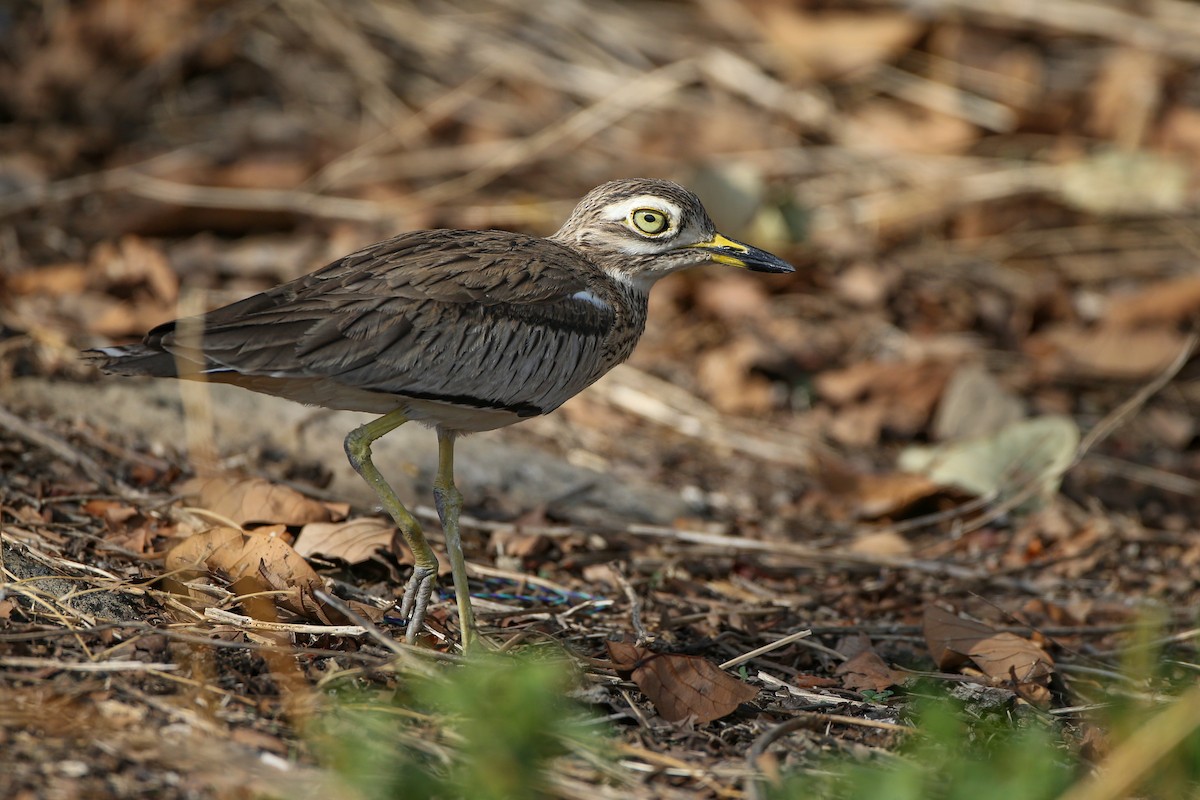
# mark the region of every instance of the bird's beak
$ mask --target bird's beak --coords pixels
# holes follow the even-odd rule
[[[711,240],[697,243],[689,246],[707,251],[709,259],[718,263],[759,272],[772,273],[790,273],[795,271],[794,267],[773,254],[728,238],[720,234],[715,234]]]

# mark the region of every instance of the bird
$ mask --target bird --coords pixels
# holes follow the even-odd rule
[[[351,431],[343,442],[348,461],[374,491],[413,553],[414,565],[399,606],[409,644],[423,628],[439,565],[420,525],[372,462],[372,443],[409,420],[436,431],[439,461],[432,489],[450,563],[464,653],[477,641],[459,526],[463,497],[454,483],[454,445],[459,436],[496,429],[552,411],[629,357],[646,327],[649,289],[661,278],[680,269],[712,263],[767,273],[791,273],[795,268],[777,256],[718,233],[698,196],[678,183],[638,177],[607,182],[588,192],[556,232],[545,238],[507,231],[429,230],[402,233],[338,259],[312,273],[199,316],[165,323],[151,329],[140,343],[98,348],[84,354],[106,374],[166,377],[226,383],[314,406],[373,413],[376,417]]]

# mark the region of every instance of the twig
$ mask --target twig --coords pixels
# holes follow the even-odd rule
[[[464,659],[460,656],[419,647],[394,640],[372,622],[356,612],[342,600],[322,590],[315,590],[314,595],[318,600],[331,606],[361,627],[370,637],[398,656],[407,658],[416,655],[436,660],[463,663]]]
[[[116,660],[101,662],[68,662],[56,659],[14,656],[0,656],[0,666],[59,670],[61,671],[99,673],[108,672],[153,672],[175,670],[179,669],[179,665],[170,663],[149,663],[135,660],[127,661]]]
[[[367,631],[362,626],[338,626],[269,622],[215,608],[211,606],[204,611],[205,618],[219,623],[230,624],[243,629],[321,635],[350,636],[354,637],[367,635]]]
[[[372,201],[321,195],[306,191],[291,189],[261,189],[203,186],[170,181],[142,174],[134,174],[122,187],[132,194],[166,203],[191,207],[202,207],[256,211],[284,211],[316,217],[372,222],[396,218],[398,209],[393,205]]]
[[[881,554],[855,553],[846,551],[822,550],[789,542],[770,542],[649,525],[631,525],[623,531],[629,535],[675,539],[686,542],[723,547],[736,551],[768,553],[795,557],[811,563],[860,565],[878,568],[891,568],[994,584],[1023,591],[1037,591],[1022,582],[994,575],[984,570],[976,570],[949,563],[895,557]]]
[[[719,665],[719,669],[726,670],[737,666],[757,657],[812,635],[812,630],[803,630],[784,637],[778,640],[738,656]]]
[[[630,620],[636,636],[635,645],[642,646],[653,641],[655,637],[651,636],[644,627],[641,616],[642,607],[643,603],[630,582],[623,572],[614,565],[612,572],[630,603]]]

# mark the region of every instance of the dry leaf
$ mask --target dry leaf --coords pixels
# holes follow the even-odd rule
[[[1179,332],[1162,327],[1133,330],[1111,327],[1089,330],[1077,327],[1060,326],[1039,336],[1030,337],[1027,346],[1043,371],[1052,376],[1066,375],[1107,379],[1144,380],[1158,375],[1180,354],[1186,337]]]
[[[885,530],[858,536],[848,547],[849,552],[871,555],[894,556],[907,556],[912,554],[912,544],[900,534],[891,530]]]
[[[841,677],[843,686],[852,690],[862,690],[883,691],[892,686],[903,683],[907,676],[903,673],[891,669],[879,654],[873,648],[863,650],[838,666],[834,674]]]
[[[941,155],[964,152],[980,139],[981,130],[964,118],[918,108],[890,99],[878,99],[864,104],[849,115],[844,128],[844,138],[848,145],[861,151]],[[903,201],[897,205],[890,205],[885,197],[876,198],[879,225],[895,224],[899,220],[915,221],[919,219],[940,218],[952,207],[947,201],[954,191],[930,184],[925,192],[919,187],[903,195],[896,195]]]
[[[894,516],[918,501],[932,496],[942,491],[942,487],[929,478],[919,475],[903,473],[892,473],[884,475],[864,475],[858,476],[853,492],[849,494],[853,501],[855,516],[865,519],[874,519],[886,516]]]
[[[178,298],[178,277],[171,268],[162,250],[137,236],[125,235],[117,243],[102,241],[91,251],[89,263],[94,285],[100,288],[145,286],[153,300],[163,304],[174,304]]]
[[[1145,325],[1171,325],[1184,321],[1200,312],[1200,275],[1190,275],[1154,283],[1131,294],[1115,296],[1110,302],[1105,319],[1109,325],[1124,328],[1129,328]]]
[[[181,490],[190,502],[243,526],[249,523],[281,523],[287,525],[302,525],[313,522],[330,522],[334,515],[328,507],[289,488],[271,483],[261,478],[239,478],[216,476],[207,478],[195,478],[184,483]]]
[[[976,642],[970,649],[968,654],[977,667],[990,678],[1001,680],[1013,679],[1019,684],[1030,682],[1050,675],[1054,669],[1052,660],[1039,645],[1010,632],[998,632]]]
[[[840,370],[827,370],[817,376],[815,384],[820,396],[834,406],[842,406],[829,431],[845,444],[870,444],[877,440],[880,430],[887,429],[899,437],[910,437],[921,431],[929,421],[950,373],[950,365],[940,361],[926,360],[915,362],[893,362],[873,361],[861,362]]]
[[[691,717],[700,725],[728,715],[740,705],[757,697],[758,690],[723,671],[702,657],[671,654],[657,654],[647,649],[623,642],[608,642],[607,647],[617,672],[629,672],[633,680],[652,703],[663,718],[675,723]]]
[[[762,28],[783,64],[799,79],[806,80],[841,77],[891,60],[921,34],[925,26],[914,16],[905,12],[834,12],[807,13],[793,4],[771,3],[762,7]]]
[[[1069,162],[1060,167],[1061,178],[1055,185],[1063,201],[1081,210],[1100,215],[1143,215],[1185,211],[1188,206],[1188,186],[1192,174],[1185,160],[1142,151],[1136,152],[1111,151]]]
[[[927,646],[938,668],[942,670],[956,669],[969,661],[967,654],[974,643],[992,634],[992,629],[983,623],[961,618],[935,605],[930,605],[925,608],[923,623],[923,631]]]
[[[1100,139],[1114,142],[1123,149],[1131,150],[1142,144],[1147,130],[1158,109],[1162,96],[1162,79],[1167,62],[1160,53],[1139,47],[1121,46],[1112,49],[1107,55],[1102,69],[1094,85],[1089,127]]]
[[[1024,403],[1019,397],[1005,388],[981,365],[972,363],[959,367],[949,379],[937,408],[932,427],[932,436],[939,441],[957,440],[991,433],[1024,417]]]
[[[54,296],[75,295],[84,291],[88,284],[88,272],[84,264],[76,262],[48,265],[7,276],[5,287],[15,295],[30,294],[44,294]]]
[[[926,608],[923,623],[927,646],[941,669],[959,668],[968,661],[973,662],[986,676],[995,681],[1014,681],[1020,685],[1047,678],[1053,672],[1053,660],[1038,644],[1011,633],[995,631],[985,624],[960,618],[932,604]]]
[[[316,554],[339,559],[352,565],[364,562],[372,558],[377,551],[390,549],[397,528],[392,521],[373,517],[367,517],[339,523],[313,522],[303,526],[293,548],[302,556],[306,557]]]
[[[268,589],[285,592],[279,603],[298,613],[313,616],[311,592],[322,587],[321,579],[293,548],[278,538],[247,533],[222,526],[192,536],[170,550],[165,556],[165,569],[169,572],[193,573],[198,568],[227,575],[231,583],[244,578],[255,579]],[[204,601],[205,595],[195,594],[196,599]]]
[[[706,396],[719,411],[734,414],[762,414],[775,406],[774,388],[769,380],[753,371],[753,367],[762,361],[765,348],[753,337],[736,337],[726,344],[706,350],[700,357],[696,372],[696,377]]]
[[[549,538],[541,534],[525,533],[518,527],[509,530],[500,530],[493,533],[489,541],[489,546],[492,551],[500,555],[522,560],[547,552],[553,544]]]
[[[1073,419],[1064,415],[1048,415],[1013,423],[992,434],[930,447],[910,446],[899,455],[898,468],[918,474],[940,486],[958,488],[981,497],[1005,498],[1036,484],[1039,488],[1021,506],[1027,510],[1043,504],[1056,494],[1063,474],[1074,461],[1079,441],[1079,430]]]

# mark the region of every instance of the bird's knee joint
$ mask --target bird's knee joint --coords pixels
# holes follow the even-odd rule
[[[361,429],[355,429],[348,434],[344,441],[344,449],[351,464],[357,471],[362,464],[368,461],[371,453],[370,441],[365,438]]]

